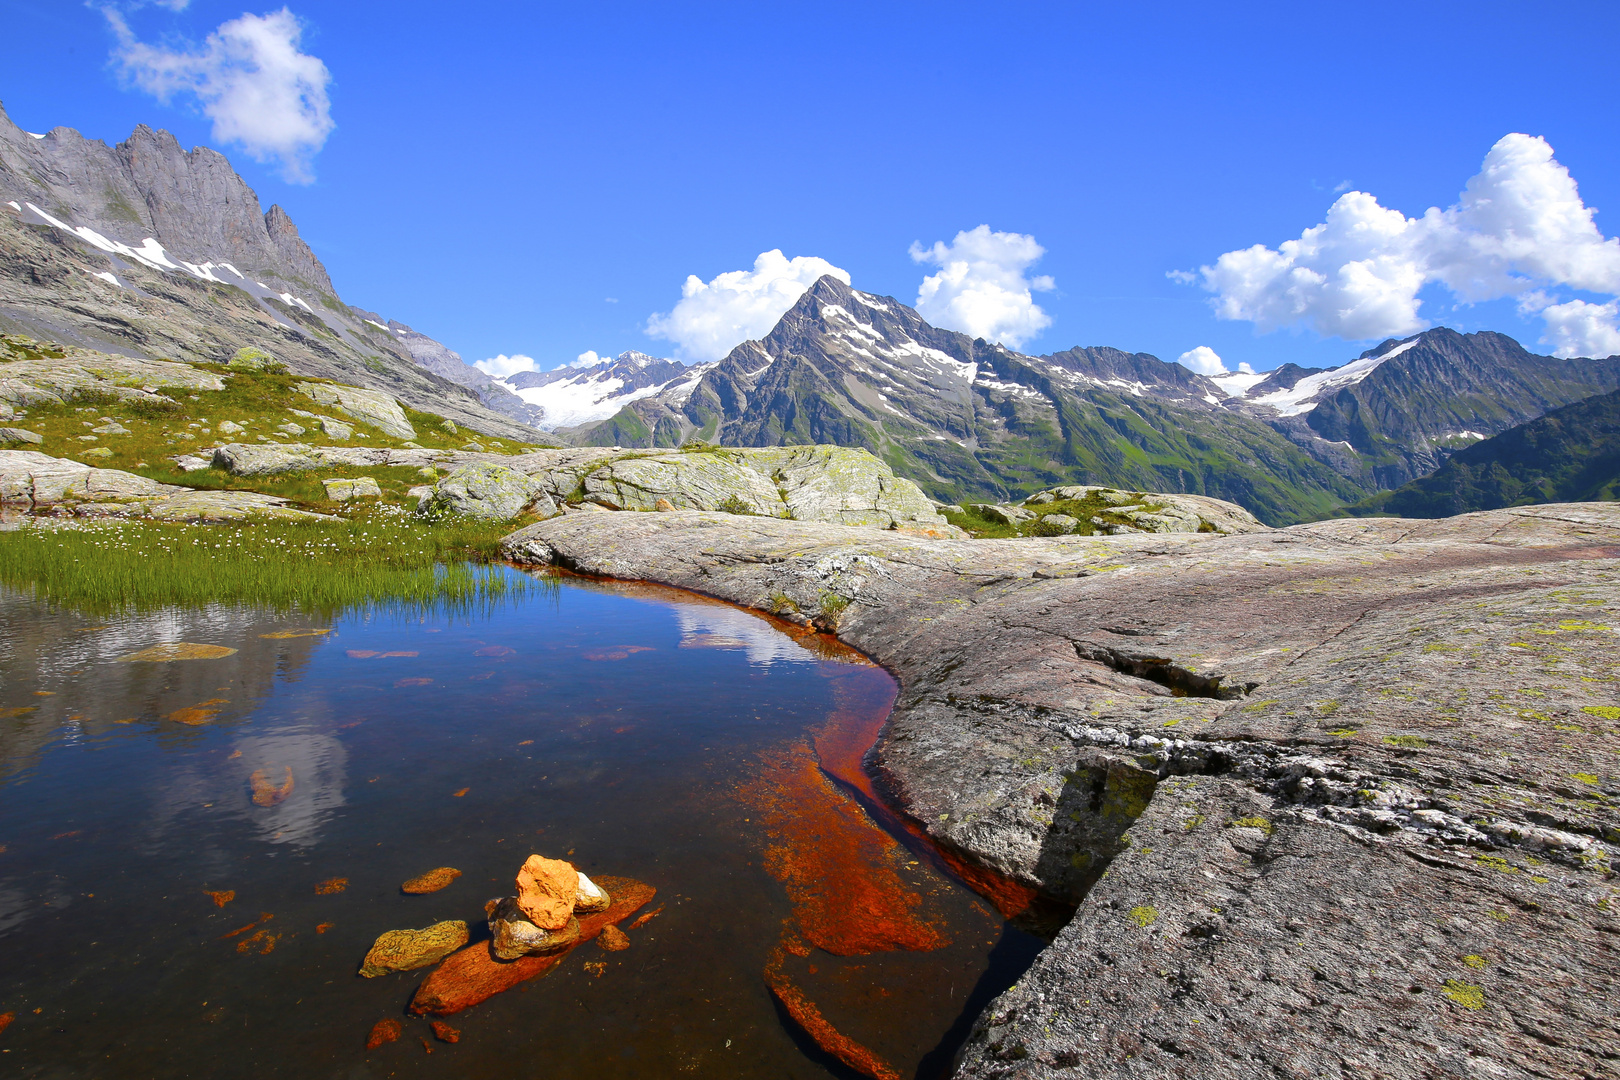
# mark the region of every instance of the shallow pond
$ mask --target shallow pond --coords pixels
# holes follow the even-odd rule
[[[0,1074],[24,1077],[661,1077],[674,1075],[807,1078],[856,1075],[805,1033],[818,1023],[870,1054],[869,1075],[942,1076],[977,1010],[1024,969],[1040,942],[1015,929],[824,762],[830,752],[848,764],[874,736],[896,693],[888,674],[829,640],[672,589],[566,580],[476,616],[352,615],[321,621],[235,607],[93,620],[0,595],[0,1016]],[[406,1008],[430,968],[361,979],[356,969],[379,933],[463,918],[483,948],[485,900],[512,893],[515,871],[532,851],[573,861],[587,874],[630,876],[659,890],[621,952],[583,943],[547,974],[447,1018],[461,1039],[445,1043]],[[199,643],[229,656],[128,660],[157,644]],[[438,866],[462,875],[432,895],[404,895],[401,883]],[[388,1017],[403,1025],[400,1039],[367,1051],[367,1033]]]

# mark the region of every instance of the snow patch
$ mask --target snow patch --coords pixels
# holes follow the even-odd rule
[[[875,297],[856,291],[852,290],[852,294],[856,300],[871,309],[887,313],[891,310],[888,306],[878,301]]]
[[[118,287],[122,287],[116,276],[110,272],[97,272],[90,275]]]
[[[1360,382],[1384,362],[1408,350],[1417,344],[1419,339],[1414,338],[1395,347],[1380,356],[1360,358],[1337,369],[1302,378],[1293,388],[1264,395],[1253,400],[1257,404],[1273,407],[1283,416],[1293,416],[1311,411],[1323,394]]]
[[[23,132],[26,134],[35,139],[42,139],[47,136],[44,134],[40,134],[29,132]]]
[[[1251,388],[1269,377],[1269,372],[1254,373],[1250,372],[1233,372],[1225,375],[1211,376],[1210,379],[1229,397],[1243,398]]]

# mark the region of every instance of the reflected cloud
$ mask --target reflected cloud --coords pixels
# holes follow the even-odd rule
[[[335,736],[307,731],[291,731],[278,734],[243,736],[232,743],[241,756],[232,758],[234,789],[223,797],[242,807],[239,814],[248,820],[265,842],[310,847],[319,840],[322,827],[333,811],[345,805],[347,751]],[[275,800],[262,796],[267,777],[278,791]]]
[[[744,650],[750,663],[765,665],[776,663],[814,664],[818,658],[785,633],[765,620],[738,609],[723,606],[676,604],[675,613],[681,635],[680,648],[711,648]]]

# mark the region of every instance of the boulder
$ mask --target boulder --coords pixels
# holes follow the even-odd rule
[[[511,520],[544,495],[541,487],[532,477],[506,466],[489,463],[477,463],[456,468],[434,486],[432,492],[419,508],[419,512],[431,517],[449,514],[459,514],[490,520]]]
[[[948,525],[922,490],[912,481],[895,476],[890,467],[863,448],[817,445],[746,450],[743,459],[748,466],[774,480],[790,517],[800,520],[889,528],[922,525]]]
[[[115,421],[91,429],[93,432],[99,435],[128,435],[132,432]]]
[[[1093,501],[1104,503],[1133,522],[1133,526],[1119,526],[1106,531],[1113,532],[1187,533],[1210,532],[1231,535],[1271,531],[1250,513],[1237,504],[1204,496],[1170,493],[1131,492],[1093,485],[1066,485],[1038,492],[1025,500],[1025,506],[1038,506],[1060,500]]]
[[[373,477],[361,477],[353,479],[326,479],[322,481],[328,499],[335,501],[346,501],[358,498],[380,498],[382,494],[379,484]]]
[[[600,947],[607,951],[622,951],[629,948],[630,940],[626,934],[616,926],[607,926],[602,931],[597,940]]]
[[[37,445],[43,443],[43,437],[36,433],[26,429],[11,427],[0,427],[0,445],[21,445],[28,444]]]
[[[275,373],[286,373],[288,369],[286,365],[277,360],[269,353],[256,347],[249,346],[240,349],[227,363],[228,368],[239,371],[259,371]]]
[[[392,437],[406,440],[415,438],[416,432],[407,419],[399,402],[391,396],[383,392],[333,384],[317,383],[298,383],[294,389],[322,405],[337,408],[346,415],[375,427]]]
[[[183,454],[175,456],[169,459],[182,471],[187,473],[204,470],[213,466],[213,459],[211,455],[207,457],[196,455]]]
[[[113,451],[109,448],[105,447],[98,447],[85,451],[83,456],[93,458],[104,459],[109,458],[113,455]]]
[[[561,929],[572,915],[578,893],[579,873],[570,863],[533,854],[524,863],[517,876],[517,905],[529,920],[542,929],[552,930]]]
[[[282,445],[229,444],[214,449],[213,464],[237,476],[265,476],[320,468],[323,462],[311,453],[311,448],[303,444],[291,443]]]
[[[677,509],[718,510],[772,517],[785,516],[786,509],[774,484],[765,476],[743,465],[735,455],[724,451],[610,458],[581,479],[585,500],[613,510],[654,511],[661,499]]]
[[[240,434],[246,431],[244,427],[231,421],[227,420],[220,422],[217,426],[217,430],[220,434],[229,436]]]
[[[984,517],[1008,525],[1016,525],[1026,521],[1032,520],[1036,517],[1036,513],[1025,508],[1003,504],[976,504],[975,509]]]
[[[1080,524],[1079,520],[1069,515],[1055,513],[1044,515],[1040,520],[1040,525],[1044,527],[1043,531],[1065,534],[1072,534]]]
[[[411,970],[432,964],[465,945],[469,939],[468,926],[463,920],[442,921],[420,930],[399,930],[386,932],[378,938],[366,956],[358,974],[369,978],[395,971]]]
[[[291,422],[287,422],[278,426],[278,430],[282,431],[295,437],[306,433],[307,429],[300,425]]]
[[[354,426],[329,418],[322,417],[318,420],[322,431],[327,437],[340,440],[350,440],[353,436]]]
[[[515,897],[507,897],[497,903],[488,920],[492,938],[491,948],[498,959],[509,961],[524,956],[536,956],[564,951],[579,940],[580,926],[579,920],[571,915],[558,928],[541,928],[528,918]]]

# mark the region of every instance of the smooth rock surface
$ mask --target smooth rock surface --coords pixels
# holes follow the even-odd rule
[[[1620,894],[1611,867],[1620,835],[1620,642],[1611,613],[1620,609],[1620,504],[1542,505],[1434,521],[1336,521],[1231,535],[1180,533],[966,542],[713,513],[567,515],[520,530],[504,546],[510,556],[612,577],[660,581],[769,611],[785,596],[810,614],[828,592],[849,602],[814,619],[894,672],[903,688],[871,760],[899,806],[948,849],[1079,908],[1034,966],[982,1014],[956,1071],[961,1077],[1614,1076],[1620,1028],[1610,1004],[1620,972]]]
[[[12,427],[0,427],[0,445],[40,445],[43,441],[43,437],[36,433],[27,429]]]
[[[328,498],[337,501],[347,501],[359,498],[381,498],[382,491],[377,481],[369,476],[352,479],[324,479],[322,483]]]
[[[543,928],[535,925],[518,905],[517,897],[509,897],[500,901],[487,919],[491,935],[491,949],[497,960],[510,961],[526,956],[546,955],[566,950],[580,939],[580,923],[570,915],[561,927]]]
[[[374,427],[395,438],[412,439],[416,434],[398,401],[388,394],[381,391],[334,384],[297,383],[295,389],[320,404],[338,409],[348,416]]]
[[[286,499],[254,492],[219,490],[196,490],[161,483],[121,470],[103,469],[33,451],[0,451],[0,504],[13,505],[36,511],[45,510],[88,517],[139,516],[178,521],[223,521],[258,516],[292,519],[313,519],[321,516],[289,507]]]

